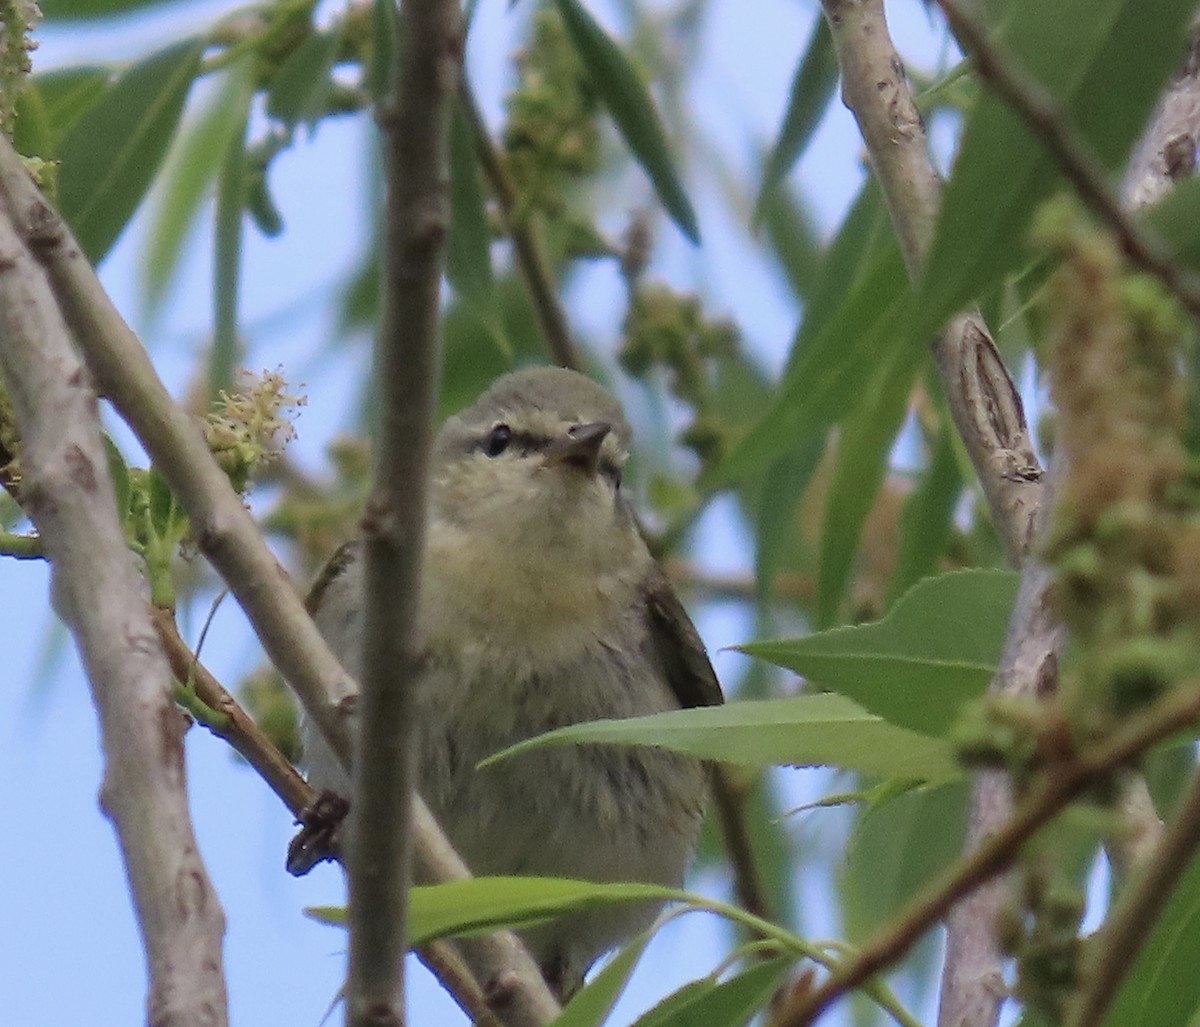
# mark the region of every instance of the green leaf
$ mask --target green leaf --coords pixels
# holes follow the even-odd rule
[[[623,946],[613,957],[571,1000],[554,1021],[554,1027],[599,1027],[611,1012],[654,933],[653,928],[636,936]]]
[[[1178,259],[1187,263],[1194,269],[1200,269],[1200,179],[1193,176],[1175,185],[1163,200],[1148,210],[1145,217],[1150,226],[1159,233],[1172,249]]]
[[[834,91],[838,78],[838,64],[831,34],[825,17],[818,17],[806,51],[798,65],[791,85],[787,108],[779,135],[766,163],[763,182],[753,216],[753,223],[760,223],[767,201],[787,175],[806,146]]]
[[[489,877],[483,876],[443,884],[412,887],[409,893],[409,946],[418,947],[438,938],[483,933],[503,928],[517,929],[534,925],[564,914],[625,901],[689,901],[689,896],[681,890],[640,883],[600,883],[557,878],[527,877]],[[315,920],[343,927],[347,921],[343,908],[317,907],[306,911]]]
[[[63,138],[59,156],[62,162],[58,178],[59,205],[90,261],[98,263],[117,239],[144,195],[165,154],[178,123],[205,44],[194,37],[172,45],[133,65],[80,117]]]
[[[825,451],[825,439],[814,434],[797,450],[777,460],[767,472],[759,501],[755,578],[759,596],[770,596],[777,573],[783,569],[789,546],[793,544],[797,508]]]
[[[333,88],[332,69],[341,51],[343,20],[337,20],[335,28],[329,31],[313,33],[297,46],[271,77],[267,95],[267,115],[290,126],[305,124],[312,128],[327,111],[329,98]]]
[[[54,70],[28,77],[17,99],[14,144],[21,153],[51,159],[56,156],[61,139],[70,126],[103,95],[112,76],[110,69],[98,66],[79,66]]]
[[[1017,589],[1018,576],[1010,571],[976,569],[952,572],[920,582],[904,595],[882,620],[869,624],[836,628],[798,639],[751,642],[736,649],[792,670],[823,686],[848,697],[896,726],[919,732],[942,735],[951,728],[963,704],[983,693],[995,669]]]
[[[780,980],[794,964],[794,956],[782,956],[756,963],[725,981],[718,983],[710,977],[686,985],[637,1020],[633,1027],[742,1027],[756,1011],[764,1007],[777,988]]]
[[[659,116],[647,89],[627,58],[578,0],[554,0],[569,37],[585,68],[593,87],[608,109],[635,158],[648,175],[663,206],[684,235],[697,245],[700,239],[696,215],[675,171]]]
[[[954,512],[963,484],[955,451],[954,428],[948,420],[944,420],[933,449],[928,467],[919,485],[907,499],[901,517],[901,540],[889,589],[889,602],[896,599],[921,579],[934,572],[949,536]]]
[[[904,266],[897,247],[891,246],[873,261],[867,273],[844,293],[844,301],[790,368],[771,406],[753,429],[737,444],[726,459],[702,483],[702,487],[714,487],[742,480],[796,447],[799,442],[831,426],[860,396],[864,371],[880,358],[869,345],[888,333],[888,329],[907,317],[911,295]]]
[[[1184,53],[1187,26],[1195,8],[1184,0],[1067,0],[1049,5],[1041,0],[1019,0],[1006,6],[1001,37],[1004,49],[1056,96],[1103,162],[1111,170],[1123,162],[1169,76],[1176,71]],[[952,177],[946,190],[937,231],[921,287],[921,315],[913,329],[919,339],[933,333],[953,313],[998,284],[1000,278],[1028,259],[1024,244],[1030,220],[1038,205],[1062,183],[1053,161],[1005,103],[986,91],[966,126]]]
[[[152,317],[159,311],[178,264],[190,228],[195,224],[203,201],[229,148],[244,130],[249,106],[253,93],[250,62],[244,62],[225,76],[207,108],[172,150],[156,191],[153,215],[141,267],[143,299],[148,317]]]
[[[860,940],[899,913],[914,895],[961,854],[969,789],[966,782],[954,782],[940,787],[916,789],[892,795],[859,811],[839,878],[847,934],[852,940]]]
[[[903,350],[884,351],[874,366],[852,413],[843,420],[837,444],[835,464],[825,505],[816,599],[816,625],[825,627],[834,622],[846,590],[866,520],[887,472],[892,445],[908,411],[908,399],[922,354]],[[872,342],[877,349],[888,346],[889,327],[881,326]]]
[[[210,405],[218,400],[222,391],[232,392],[236,371],[241,359],[241,341],[239,331],[239,298],[243,220],[247,187],[246,135],[249,111],[245,108],[243,120],[230,138],[218,178],[214,232],[213,339],[208,364],[208,397]]]
[[[162,7],[177,4],[177,0],[41,0],[39,6],[47,21],[106,18],[124,15],[145,8]]]
[[[757,766],[780,765],[806,766],[829,765],[883,777],[893,776],[925,780],[947,780],[961,775],[951,746],[943,739],[924,736],[886,722],[845,697],[834,694],[813,694],[781,699],[730,703],[722,706],[682,710],[623,720],[600,720],[557,729],[508,748],[482,762],[481,767],[547,745],[590,743],[649,745],[686,753],[698,758]]]
[[[450,134],[450,185],[451,217],[446,257],[446,275],[458,298],[478,319],[495,341],[506,359],[512,361],[511,348],[506,341],[497,300],[491,260],[491,235],[472,128],[459,105],[455,104],[452,114]]]
[[[1156,1027],[1173,1027],[1191,1024],[1200,1009],[1200,976],[1194,972],[1200,958],[1200,860],[1193,857],[1145,943],[1137,954],[1103,1022],[1106,1027],[1152,1024]],[[1102,945],[1104,937],[1102,933],[1096,939]]]

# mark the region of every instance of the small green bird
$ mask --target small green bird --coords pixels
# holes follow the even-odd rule
[[[470,407],[447,421],[435,441],[420,624],[428,656],[420,726],[419,790],[474,873],[558,876],[599,881],[643,881],[678,887],[697,842],[707,778],[701,762],[663,749],[609,745],[566,746],[535,750],[478,770],[479,761],[518,741],[575,722],[635,716],[723,701],[702,641],[641,536],[620,484],[631,433],[618,402],[589,379],[573,371],[539,367],[502,376]],[[522,933],[559,998],[570,997],[597,956],[650,924],[658,904],[620,904],[565,916]],[[358,543],[350,543],[333,558],[309,599],[317,624],[349,670],[357,671],[362,638],[362,565]],[[306,738],[306,760],[312,785],[349,795],[349,782],[314,730]]]

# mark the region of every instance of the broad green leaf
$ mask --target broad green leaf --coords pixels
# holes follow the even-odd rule
[[[907,414],[908,399],[922,353],[903,350],[889,350],[888,325],[878,327],[871,342],[882,353],[870,372],[853,411],[841,423],[834,468],[825,505],[816,600],[816,625],[827,626],[835,621],[848,583],[866,519],[885,477],[894,440]]]
[[[59,156],[62,162],[58,178],[59,205],[89,259],[97,264],[115,241],[140,202],[164,156],[177,125],[204,48],[203,41],[193,38],[171,45],[129,68],[78,120],[63,138]]]
[[[634,1027],[742,1027],[754,1013],[763,1008],[776,990],[781,979],[795,963],[794,956],[787,955],[754,963],[747,969],[721,982],[708,978],[688,984],[634,1022]]]
[[[97,66],[79,66],[55,70],[30,76],[17,98],[14,144],[21,153],[50,159],[56,156],[61,139],[70,126],[102,96],[112,77],[112,70]]]
[[[675,171],[659,116],[648,91],[626,56],[578,0],[555,0],[569,37],[585,68],[591,83],[611,114],[618,129],[639,163],[648,175],[663,206],[684,235],[694,243],[699,244],[699,229],[695,213]]]
[[[889,602],[899,597],[918,581],[934,572],[950,533],[954,512],[963,484],[956,455],[952,424],[944,420],[920,484],[907,499],[901,517],[901,538],[889,590]]]
[[[911,789],[859,810],[839,879],[847,935],[852,940],[860,940],[897,914],[920,889],[961,854],[969,789],[966,782],[956,782],[935,788]]]
[[[781,699],[729,703],[722,706],[682,710],[623,720],[601,720],[564,727],[514,745],[482,762],[481,768],[500,759],[519,758],[524,751],[549,745],[589,743],[649,745],[686,753],[698,758],[752,765],[835,766],[877,776],[935,780],[951,779],[962,774],[950,745],[943,739],[925,736],[891,724],[839,694],[814,694]]]
[[[1185,0],[1067,0],[1049,5],[1041,0],[1018,0],[1007,6],[999,37],[1005,51],[1054,95],[1109,169],[1119,166],[1141,130],[1163,86],[1183,58],[1187,26],[1195,8]],[[935,332],[950,315],[989,290],[1026,259],[1024,244],[1031,215],[1062,181],[1046,151],[1002,100],[986,91],[966,126],[954,171],[945,194],[936,236],[921,287],[921,316],[913,325],[918,338]]]
[[[559,878],[482,876],[443,884],[412,887],[409,892],[409,946],[418,947],[438,938],[483,933],[498,929],[527,927],[564,914],[625,901],[691,901],[686,892],[661,886],[635,883],[600,883]],[[346,922],[345,908],[318,907],[306,911],[316,920],[343,927]]]
[[[1200,975],[1194,973],[1200,959],[1200,859],[1193,858],[1182,875],[1165,908],[1152,929],[1148,939],[1137,954],[1104,1020],[1103,1027],[1128,1027],[1132,1025],[1153,1025],[1157,1027],[1182,1027],[1191,1023],[1200,1011]],[[1104,937],[1102,931],[1096,938],[1101,945]]]
[[[795,671],[812,681],[850,698],[894,725],[914,731],[941,735],[951,728],[963,704],[983,693],[997,665],[1019,579],[1014,572],[976,569],[952,572],[917,583],[882,620],[865,625],[841,627],[792,640],[760,641],[738,646],[739,650]]]
[[[343,21],[339,19],[334,29],[309,35],[286,59],[271,78],[267,94],[267,115],[291,126],[305,124],[312,128],[326,111],[333,86],[331,72],[341,50]]]
[[[653,928],[636,936],[624,945],[600,971],[570,1001],[554,1021],[554,1027],[599,1027],[609,1015],[627,984],[632,973],[654,933]]]
[[[790,90],[787,108],[779,135],[767,160],[763,181],[753,217],[755,223],[761,222],[767,201],[787,175],[807,144],[834,91],[838,78],[838,66],[832,38],[826,18],[818,16],[806,51],[797,66]]]
[[[142,261],[142,290],[147,316],[152,317],[160,310],[168,286],[173,277],[190,228],[195,224],[202,203],[216,177],[218,168],[239,134],[244,131],[249,105],[253,95],[250,62],[243,62],[245,66],[234,67],[224,78],[205,110],[169,154],[154,197],[154,212]]]

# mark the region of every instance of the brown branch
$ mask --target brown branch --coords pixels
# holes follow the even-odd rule
[[[1068,1009],[1066,1027],[1089,1027],[1103,1022],[1105,1013],[1181,877],[1200,847],[1200,775],[1196,775],[1174,821],[1155,850],[1155,858],[1144,865],[1143,873],[1123,894],[1115,910],[1111,912],[1102,930],[1088,942],[1089,959],[1085,971],[1085,986]]]
[[[190,819],[182,738],[184,722],[171,701],[171,675],[146,612],[142,582],[126,548],[102,439],[96,394],[37,261],[18,234],[11,204],[0,206],[0,364],[22,431],[22,501],[37,527],[52,566],[52,604],[72,632],[85,667],[99,719],[105,762],[100,805],[116,829],[146,955],[149,984],[146,1019],[150,1023],[203,1023],[220,1027],[228,1022],[222,946],[224,914],[200,856]]]
[[[1195,727],[1200,718],[1200,683],[1192,679],[1144,713],[1125,722],[1106,739],[1075,754],[1071,760],[1045,768],[1007,822],[974,851],[959,860],[907,906],[900,915],[864,943],[862,947],[817,988],[795,996],[777,1019],[778,1027],[806,1027],[839,998],[892,965],[960,899],[1008,868],[1018,856],[1023,845],[1044,825],[1091,786],[1140,758],[1148,749],[1177,732]]]
[[[465,27],[456,0],[402,0],[404,30],[393,34],[392,83],[376,114],[383,138],[386,195],[382,314],[375,350],[376,385],[380,395],[373,484],[362,520],[365,600],[361,698],[351,811],[353,843],[348,850],[350,948],[346,989],[347,1025],[370,1027],[405,1024],[404,957],[407,947],[407,900],[412,850],[411,809],[415,791],[418,694],[423,662],[418,620],[430,459],[440,379],[440,284],[449,218],[447,193],[450,107],[460,72]]]
[[[468,81],[464,75],[459,83],[459,104],[471,127],[479,160],[500,208],[507,233],[512,240],[517,263],[525,280],[545,343],[555,363],[568,368],[579,369],[581,365],[571,337],[571,332],[540,237],[517,213],[518,205],[517,187],[509,171],[503,155],[493,142]]]
[[[1110,186],[1105,166],[1057,98],[1034,77],[954,0],[936,0],[959,42],[971,57],[982,79],[1006,102],[1047,149],[1084,202],[1106,223],[1130,261],[1158,279],[1194,317],[1200,318],[1200,278],[1174,259],[1168,247],[1146,226],[1135,221],[1122,209],[1117,194]]]

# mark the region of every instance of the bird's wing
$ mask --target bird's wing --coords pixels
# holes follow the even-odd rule
[[[679,599],[660,568],[655,566],[644,582],[643,589],[649,629],[649,643],[664,671],[673,692],[683,708],[717,705],[723,703],[723,695],[701,639]]]

